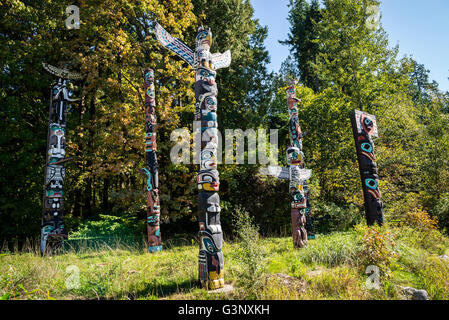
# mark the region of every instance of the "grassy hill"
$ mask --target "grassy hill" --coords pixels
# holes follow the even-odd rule
[[[194,240],[166,241],[164,251],[154,254],[147,254],[143,243],[126,244],[118,240],[113,244],[98,240],[73,245],[55,256],[39,257],[37,246],[29,246],[18,252],[3,252],[0,256],[0,298],[5,299],[403,299],[402,287],[409,286],[427,291],[431,299],[449,299],[449,259],[444,255],[449,255],[449,239],[433,228],[417,223],[373,228],[369,228],[359,225],[347,232],[337,232],[326,235],[319,235],[303,249],[293,249],[291,236],[258,239],[257,230],[250,224],[240,226],[239,241],[225,242],[223,250],[225,261],[225,282],[233,285],[234,290],[227,292],[208,292],[197,285],[197,262],[198,248]],[[376,283],[371,275],[365,273],[369,264],[379,267],[379,288],[370,288]]]

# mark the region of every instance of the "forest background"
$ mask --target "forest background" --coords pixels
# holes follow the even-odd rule
[[[84,80],[70,83],[73,94],[81,102],[72,104],[67,121],[67,155],[75,157],[66,166],[64,214],[67,227],[73,235],[98,236],[115,234],[141,236],[145,234],[146,201],[145,182],[137,169],[144,167],[144,140],[143,71],[147,66],[155,69],[157,110],[159,119],[158,142],[162,228],[163,238],[197,232],[196,165],[175,165],[170,162],[170,133],[177,128],[192,128],[194,112],[193,71],[187,64],[159,46],[151,29],[156,20],[173,35],[193,47],[197,26],[203,24],[211,28],[213,33],[212,52],[232,50],[232,66],[218,72],[218,129],[279,129],[279,164],[285,165],[285,150],[289,143],[285,77],[298,76],[299,118],[302,129],[309,132],[303,141],[306,164],[313,172],[310,184],[312,210],[317,233],[347,230],[364,219],[363,198],[349,115],[355,108],[376,115],[379,133],[375,144],[382,196],[387,221],[395,222],[411,212],[427,214],[438,220],[440,229],[447,230],[449,226],[449,93],[440,90],[423,65],[409,57],[398,58],[398,48],[389,46],[388,36],[381,26],[372,27],[368,8],[380,2],[372,0],[292,0],[289,14],[290,34],[284,42],[292,53],[277,73],[268,72],[269,55],[264,45],[268,29],[259,24],[249,0],[168,0],[38,1],[0,0],[0,241],[21,241],[39,236],[40,232],[50,89],[55,78],[42,69],[42,61],[59,67],[69,63],[71,71],[83,73]],[[252,216],[263,235],[275,235],[290,228],[288,182],[260,176],[258,164],[230,165],[219,165],[220,176],[221,220],[225,237],[232,236],[234,211],[245,210]],[[67,30],[65,8],[73,4],[80,7],[81,29]]]

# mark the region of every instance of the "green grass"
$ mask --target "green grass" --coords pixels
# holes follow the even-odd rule
[[[391,262],[388,273],[381,274],[381,285],[379,289],[368,289],[365,284],[368,276],[365,272],[366,265],[361,255],[362,247],[360,231],[354,230],[349,232],[320,235],[303,249],[294,249],[291,237],[271,238],[260,239],[257,244],[266,253],[256,261],[241,262],[242,248],[248,248],[240,242],[226,242],[223,248],[225,267],[225,282],[234,286],[234,290],[226,293],[212,293],[200,288],[197,283],[197,264],[198,246],[190,238],[183,241],[166,241],[163,252],[152,254],[146,252],[143,242],[123,243],[116,239],[113,243],[96,240],[72,243],[65,251],[53,256],[40,257],[36,245],[19,252],[5,252],[0,254],[0,298],[5,299],[401,299],[400,286],[409,286],[427,290],[431,299],[449,299],[449,262],[437,257],[443,254],[449,254],[449,240],[439,233],[423,234],[409,227],[392,228],[388,230],[395,235],[395,257]],[[66,281],[71,279],[70,267],[79,269],[79,287],[68,289]],[[250,262],[261,266],[260,273],[255,277],[245,277]],[[288,275],[292,277],[284,280],[276,274]]]

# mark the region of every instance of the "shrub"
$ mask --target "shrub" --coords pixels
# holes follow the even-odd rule
[[[420,207],[416,208],[414,208],[413,211],[407,213],[404,218],[404,223],[419,230],[424,231],[436,230],[438,227],[438,222],[437,220],[430,217],[429,214]]]
[[[449,194],[444,194],[436,203],[434,207],[431,210],[432,215],[438,218],[440,225],[440,227],[449,230]]]
[[[369,265],[375,265],[387,274],[390,270],[390,267],[393,261],[393,259],[398,257],[397,253],[393,250],[395,246],[394,239],[394,235],[384,227],[372,226],[371,227],[359,225],[355,228],[359,234],[360,252],[359,250],[358,256],[359,260],[365,267]]]
[[[266,253],[264,248],[259,240],[259,228],[254,224],[254,220],[249,215],[249,213],[240,207],[237,207],[233,214],[233,217],[236,235],[239,240],[237,249],[235,253],[235,258],[238,262],[241,268],[238,276],[240,284],[244,287],[251,290],[256,290],[260,277],[265,270],[265,265]]]
[[[126,237],[130,237],[137,233],[136,226],[140,225],[138,224],[135,217],[125,216],[118,216],[106,215],[100,214],[99,216],[93,219],[85,221],[80,225],[76,231],[70,233],[70,239],[102,238],[104,237],[111,238],[117,237],[118,238]]]

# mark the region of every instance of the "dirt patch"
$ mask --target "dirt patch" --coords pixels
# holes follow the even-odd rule
[[[305,291],[307,287],[307,282],[303,279],[299,279],[295,277],[286,274],[280,273],[275,273],[277,274],[272,274],[266,277],[266,285],[277,285],[277,286],[286,288],[290,290],[300,291],[301,292],[305,292]]]
[[[314,277],[322,275],[324,270],[322,269],[324,268],[318,268],[315,270],[313,270],[306,273],[306,275],[310,277]]]

